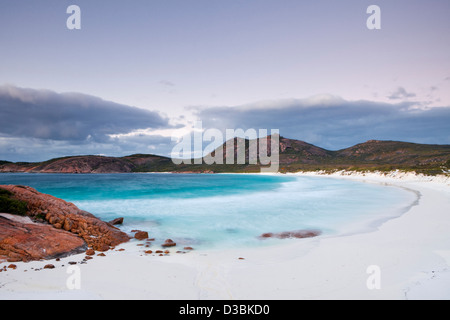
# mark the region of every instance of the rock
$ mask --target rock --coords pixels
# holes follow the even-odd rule
[[[13,270],[17,269],[17,265],[13,264],[11,264],[7,267],[10,269],[14,269]]]
[[[52,264],[48,264],[44,266],[44,269],[53,269],[56,267]]]
[[[298,238],[298,239],[315,237],[320,235],[322,231],[314,230],[299,230],[297,231],[289,231],[278,233],[264,233],[259,237],[260,239],[275,238],[281,239],[294,238]]]
[[[154,252],[158,254],[159,253],[163,253],[163,251],[161,250],[157,250]]]
[[[148,232],[142,231],[137,231],[134,236],[137,240],[143,240],[148,239],[149,235],[148,236]]]
[[[290,237],[291,233],[289,232],[280,232],[282,233],[278,233],[276,236],[277,238],[282,239],[290,238],[291,236]]]
[[[129,237],[122,231],[106,222],[102,221],[91,214],[78,208],[73,204],[49,195],[43,194],[30,187],[22,186],[2,185],[0,188],[10,191],[14,199],[26,202],[28,207],[27,216],[33,219],[43,219],[56,229],[73,234],[82,239],[87,246],[99,251],[109,250],[110,247],[129,241]],[[54,239],[51,241],[55,245],[59,242]],[[20,259],[20,257],[9,257],[12,259]],[[40,235],[36,234],[37,238]],[[30,258],[34,259],[32,255]]]
[[[93,249],[89,249],[86,251],[86,255],[88,256],[92,256],[95,255],[95,251]]]
[[[84,252],[87,248],[86,244],[82,239],[75,235],[66,231],[53,228],[52,226],[46,224],[34,223],[30,220],[27,221],[23,219],[20,221],[7,219],[5,216],[0,216],[0,256],[5,257],[7,261],[13,262],[22,261],[26,262],[35,260],[48,259]]]
[[[100,253],[96,256],[101,256],[102,257],[107,256],[103,253]]]
[[[144,252],[147,254],[151,254],[154,252],[152,250],[148,250]]]
[[[97,245],[96,246],[95,244],[94,249],[101,252],[105,252],[109,250],[110,248],[110,246],[106,244],[102,243]]]
[[[119,225],[123,224],[124,218],[122,217],[118,218],[117,218],[109,222],[109,224],[114,225]]]
[[[187,247],[182,248],[185,250],[195,250],[191,247],[187,246]]]
[[[318,236],[322,233],[320,231],[308,230],[305,230],[301,231],[296,231],[292,232],[290,236],[294,238],[309,238]]]
[[[171,247],[176,246],[176,244],[173,240],[169,239],[167,239],[162,245],[162,247]]]

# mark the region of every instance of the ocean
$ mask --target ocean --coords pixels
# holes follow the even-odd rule
[[[410,191],[391,186],[324,177],[305,177],[289,175],[225,174],[74,174],[38,174],[18,173],[14,174],[0,174],[0,184],[28,185],[40,191],[68,201],[106,221],[119,217],[124,217],[124,224],[119,228],[130,234],[133,229],[148,231],[150,236],[161,242],[169,237],[182,246],[191,246],[196,248],[221,249],[240,247],[273,245],[287,241],[303,241],[282,239],[260,239],[260,234],[309,229],[320,230],[323,236],[332,236],[365,231],[378,227],[381,221],[401,215],[418,197]]]

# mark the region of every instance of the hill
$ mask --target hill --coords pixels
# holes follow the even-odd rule
[[[330,151],[302,141],[279,137],[279,172],[288,172],[323,170],[376,170],[387,171],[397,169],[435,175],[450,168],[450,145],[433,145],[409,143],[405,142],[372,140],[344,149],[336,151]],[[175,165],[170,158],[156,155],[138,154],[122,157],[110,157],[90,155],[58,158],[36,163],[31,163],[0,161],[0,172],[62,173],[120,173],[143,172],[222,172],[260,172],[261,163],[249,164],[249,153],[250,141],[239,138],[234,138],[234,159],[237,159],[239,142],[245,149],[245,164],[214,164],[208,165],[202,160],[203,164],[185,164]],[[226,163],[226,143],[220,148],[223,148],[223,163]],[[220,147],[209,155],[213,157]],[[270,151],[270,142],[268,147]]]

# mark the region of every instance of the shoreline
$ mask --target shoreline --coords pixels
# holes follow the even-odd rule
[[[339,236],[289,240],[278,245],[259,248],[194,251],[183,254],[174,253],[177,249],[170,249],[172,253],[168,256],[141,255],[142,249],[133,241],[117,246],[115,250],[106,253],[106,257],[95,257],[86,264],[78,264],[81,280],[81,290],[69,290],[66,285],[69,275],[67,271],[69,261],[82,261],[84,254],[64,258],[59,261],[41,261],[25,263],[15,263],[18,269],[0,273],[0,299],[203,299],[289,299],[450,299],[450,218],[450,177],[432,177],[401,173],[382,175],[374,173],[357,173],[339,172],[331,174],[311,173],[286,174],[288,175],[342,178],[383,184],[387,183],[420,192],[421,198],[403,214],[386,220],[373,231]],[[381,290],[369,290],[366,284],[368,277],[367,268],[373,265],[379,266],[381,271]],[[56,269],[33,271],[53,262]],[[10,263],[2,263],[2,267]]]

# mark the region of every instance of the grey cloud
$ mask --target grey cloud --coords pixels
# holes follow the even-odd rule
[[[160,83],[159,84],[163,85],[164,86],[173,87],[176,85],[172,82],[167,80],[162,80],[158,82]]]
[[[203,128],[217,128],[221,130],[241,128],[245,130],[250,128],[259,129],[279,129],[282,136],[303,140],[333,150],[345,148],[371,139],[407,141],[421,143],[450,144],[450,107],[431,108],[424,110],[416,107],[413,103],[405,102],[396,104],[382,103],[367,101],[347,101],[342,99],[322,97],[318,99],[287,100],[255,104],[237,107],[220,107],[196,110],[196,114],[203,122]]]
[[[387,97],[392,100],[400,99],[404,99],[409,98],[416,97],[416,94],[414,93],[410,93],[405,90],[406,89],[402,87],[398,87],[397,90]]]
[[[123,136],[119,138],[112,138],[111,140],[112,144],[119,148],[120,148],[120,155],[128,155],[136,153],[155,153],[166,156],[169,155],[172,147],[171,137],[156,135],[138,134],[140,135]]]
[[[127,133],[137,129],[156,128],[166,128],[170,127],[168,118],[162,117],[159,113],[103,100],[97,97],[76,93],[58,93],[46,90],[27,89],[10,86],[0,86],[0,135],[12,137],[23,137],[54,140],[77,141],[83,141],[89,138],[95,141],[104,142],[108,140],[110,134],[116,134]]]

